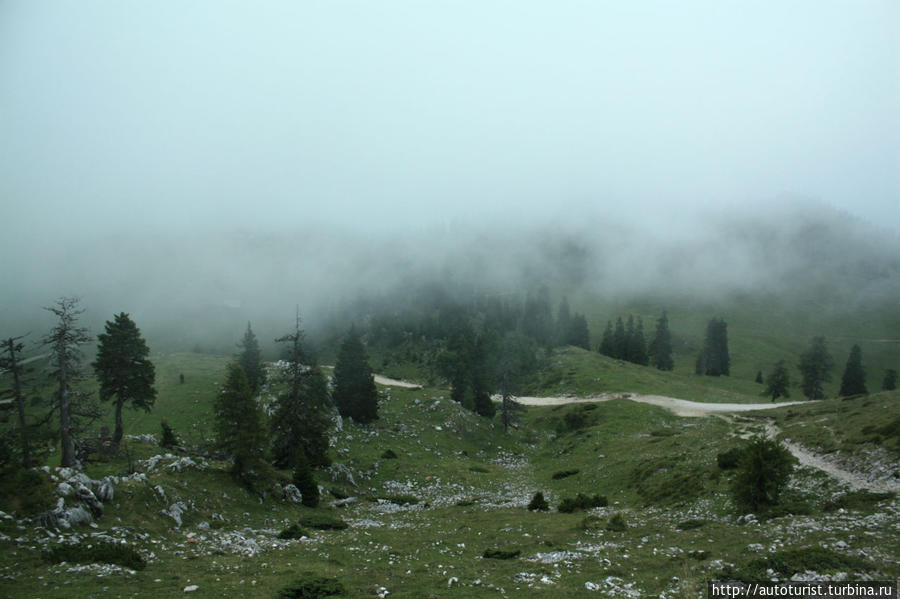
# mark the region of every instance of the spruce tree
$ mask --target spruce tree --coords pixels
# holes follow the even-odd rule
[[[362,341],[355,328],[351,328],[340,347],[334,371],[334,388],[332,394],[333,400],[343,418],[349,417],[360,423],[368,423],[378,418],[378,394]]]
[[[625,360],[627,355],[627,337],[625,327],[621,318],[622,317],[617,317],[612,340],[612,353],[611,357],[621,360]]]
[[[727,339],[727,325],[723,319],[714,318],[708,322],[703,348],[696,363],[696,373],[702,375],[713,376],[730,375],[730,357]]]
[[[889,391],[897,389],[897,383],[898,375],[897,370],[893,369],[887,369],[885,372],[885,376],[882,383],[882,390]]]
[[[293,473],[293,484],[297,487],[301,494],[301,503],[305,506],[313,508],[318,506],[320,499],[320,495],[318,485],[315,480],[311,466],[305,456],[301,455],[297,458]]]
[[[636,325],[631,333],[628,337],[628,361],[641,365],[647,365],[649,362],[643,330],[643,323],[641,318],[639,317]],[[632,320],[629,316],[629,325]]]
[[[274,460],[277,466],[285,468],[295,468],[298,459],[304,458],[313,466],[324,466],[330,463],[328,455],[329,442],[328,435],[333,411],[326,379],[312,357],[308,356],[303,346],[304,334],[300,326],[299,310],[296,316],[294,332],[279,338],[275,341],[287,344],[285,354],[288,365],[281,376],[283,389],[276,399],[272,424]]]
[[[830,380],[833,366],[833,360],[827,349],[825,338],[820,335],[812,339],[808,350],[801,355],[798,367],[801,373],[802,379],[801,387],[804,394],[810,400],[822,399],[825,397],[823,385]]]
[[[863,395],[868,393],[865,383],[865,372],[862,365],[861,348],[855,344],[851,349],[842,378],[840,390],[840,396]]]
[[[768,375],[766,387],[762,395],[770,397],[773,402],[780,397],[790,398],[789,388],[790,384],[789,374],[785,364],[784,360],[780,360],[774,366],[772,372]]]
[[[570,320],[566,344],[569,345],[582,348],[586,350],[590,350],[590,334],[586,318],[583,314],[576,313]]]
[[[556,324],[557,345],[567,345],[571,344],[570,337],[572,321],[569,304],[565,295],[560,302]]]
[[[225,381],[214,403],[214,422],[218,447],[233,459],[232,476],[251,487],[258,478],[266,456],[267,438],[264,413],[255,400],[243,369],[239,364],[232,362],[227,365]]]
[[[254,394],[258,394],[262,386],[265,382],[265,370],[262,363],[261,354],[257,338],[252,330],[250,322],[248,322],[247,328],[242,340],[238,345],[241,350],[238,356],[238,362],[244,370],[248,380],[251,390]]]
[[[599,349],[599,353],[613,358],[615,350],[614,337],[612,322],[608,321],[606,329],[604,331]]]
[[[668,328],[668,320],[667,313],[664,311],[662,315],[657,321],[656,331],[650,345],[650,350],[651,362],[657,369],[665,371],[670,371],[674,369],[673,351],[672,347],[671,334]]]
[[[115,413],[115,428],[112,441],[117,449],[123,436],[122,408],[128,403],[133,409],[142,409],[149,414],[156,399],[155,379],[155,367],[149,359],[149,349],[138,328],[125,312],[113,316],[115,320],[105,322],[105,333],[98,334],[98,346],[96,359],[92,364],[99,386],[99,397],[101,401],[113,401]]]

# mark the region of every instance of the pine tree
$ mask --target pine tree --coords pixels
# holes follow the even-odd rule
[[[258,341],[252,330],[250,322],[248,322],[247,329],[242,340],[238,345],[241,350],[238,356],[238,362],[244,370],[248,380],[251,390],[254,394],[258,394],[262,386],[265,382],[265,372],[262,361]]]
[[[643,331],[643,323],[640,316],[630,335],[628,335],[628,361],[640,365],[647,365],[649,362]],[[629,315],[629,326],[633,320]]]
[[[627,337],[625,327],[621,318],[622,317],[617,317],[612,340],[612,353],[611,357],[621,360],[625,360],[627,355]]]
[[[305,456],[300,455],[296,461],[296,465],[293,471],[293,484],[297,487],[301,494],[301,503],[308,507],[314,508],[318,506],[320,499],[320,495],[318,485],[315,480],[311,466]]]
[[[334,388],[332,394],[333,400],[343,418],[349,417],[360,423],[368,423],[378,418],[378,395],[371,368],[361,339],[355,328],[351,328],[339,350],[334,371]]]
[[[801,387],[804,394],[810,400],[822,399],[825,397],[823,385],[830,380],[833,366],[833,360],[826,346],[825,337],[817,336],[812,339],[808,350],[801,354],[800,362],[798,366],[802,377]]]
[[[266,456],[267,438],[264,415],[260,406],[255,401],[246,376],[241,366],[236,363],[229,363],[227,367],[225,381],[214,403],[214,421],[218,447],[233,459],[232,476],[251,487],[258,477]]]
[[[865,383],[865,372],[862,365],[861,348],[855,344],[851,349],[842,378],[840,390],[840,396],[863,395],[868,393]]]
[[[564,295],[560,302],[556,324],[557,345],[566,345],[570,344],[570,336],[572,323],[570,309],[567,299]]]
[[[139,408],[149,413],[155,401],[157,391],[154,387],[155,375],[155,368],[148,358],[149,349],[138,328],[125,312],[115,315],[114,321],[107,321],[105,325],[105,333],[99,334],[97,356],[92,365],[99,384],[99,397],[101,401],[113,401],[115,412],[115,429],[112,442],[117,449],[123,436],[122,408],[128,403],[134,410]]]
[[[277,467],[294,468],[298,459],[306,459],[311,465],[324,466],[329,464],[328,452],[329,442],[327,434],[330,427],[333,410],[328,391],[327,381],[313,359],[307,355],[303,347],[304,334],[300,326],[299,310],[296,316],[294,332],[275,340],[287,344],[285,355],[288,365],[283,375],[284,390],[277,396],[272,423],[274,460]]]
[[[569,345],[582,348],[586,350],[590,350],[590,334],[586,318],[583,314],[576,313],[570,320],[566,344]]]
[[[696,373],[702,375],[713,376],[730,375],[730,358],[727,339],[727,325],[723,319],[713,318],[708,324],[703,348],[696,363]]]
[[[671,334],[668,328],[668,322],[667,313],[664,311],[662,315],[657,321],[656,331],[650,345],[649,353],[652,359],[652,363],[657,369],[665,371],[670,371],[674,369],[673,352],[671,338]]]
[[[7,371],[13,374],[13,386],[9,389],[4,391],[4,395],[8,395],[15,403],[18,416],[19,428],[22,456],[22,466],[28,469],[31,465],[31,451],[29,441],[29,427],[26,421],[25,406],[25,399],[22,387],[26,383],[25,376],[31,370],[24,366],[20,355],[25,345],[19,341],[22,337],[7,338],[3,343],[3,348],[7,353],[0,358],[0,372]]]
[[[50,347],[52,375],[58,384],[54,408],[58,411],[60,420],[61,467],[75,467],[79,463],[76,456],[77,410],[80,397],[72,388],[74,382],[81,376],[82,366],[82,356],[80,346],[90,341],[86,328],[77,326],[78,317],[84,310],[79,307],[79,299],[71,297],[63,297],[58,299],[55,306],[44,308],[58,317],[58,322],[44,338],[43,343]]]
[[[599,349],[599,353],[613,358],[615,351],[614,336],[612,322],[608,320],[607,326],[602,336],[602,340]]]
[[[897,382],[898,376],[897,370],[893,369],[887,369],[885,372],[885,376],[882,383],[882,390],[888,391],[895,390],[897,386]]]
[[[768,382],[762,395],[771,397],[773,402],[780,397],[790,398],[789,388],[790,384],[789,374],[785,364],[784,360],[780,360],[774,366],[772,371],[767,378]]]

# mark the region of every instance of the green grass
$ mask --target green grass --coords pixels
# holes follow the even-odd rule
[[[97,530],[84,527],[75,532],[123,536],[148,561],[144,570],[98,577],[95,571],[79,572],[45,562],[40,549],[44,533],[18,530],[13,522],[0,524],[0,595],[14,597],[67,597],[92,594],[128,597],[181,597],[187,585],[198,585],[195,597],[271,597],[304,581],[339,582],[346,597],[372,596],[384,586],[392,598],[449,597],[582,597],[586,581],[601,584],[611,576],[633,584],[645,596],[693,597],[728,562],[741,571],[759,567],[758,559],[780,559],[779,567],[802,567],[795,553],[811,547],[832,547],[839,538],[872,557],[870,562],[851,564],[854,571],[881,578],[898,577],[900,569],[891,557],[900,554],[897,514],[884,506],[898,499],[851,495],[823,474],[798,472],[795,499],[808,503],[809,516],[773,517],[755,525],[738,525],[728,492],[730,472],[718,469],[716,456],[737,444],[731,433],[755,422],[752,416],[735,426],[719,418],[683,419],[657,407],[616,399],[586,410],[580,405],[526,409],[521,427],[506,435],[501,424],[461,410],[443,389],[383,389],[384,397],[378,422],[363,426],[348,422],[333,448],[332,458],[352,472],[356,484],[317,471],[319,483],[357,501],[344,507],[307,508],[280,500],[270,493],[263,498],[234,484],[225,463],[207,460],[208,467],[172,471],[164,459],[146,483],[121,483]],[[125,412],[127,433],[157,433],[163,415],[180,436],[189,431],[197,440],[207,433],[211,403],[227,359],[195,354],[156,356],[160,394],[153,413]],[[878,446],[863,432],[900,416],[896,393],[867,398],[803,405],[772,412],[785,434],[811,446],[844,421],[848,432],[836,442],[839,452]],[[552,506],[578,494],[607,496],[609,506],[571,514],[526,510],[527,503],[540,490]],[[87,465],[91,477],[127,473],[125,456]],[[181,528],[159,511],[177,500],[190,505]],[[135,462],[165,452],[155,445],[133,441],[128,443]],[[250,556],[222,541],[239,534],[254,541],[261,551]],[[307,539],[278,539],[279,533],[295,525],[306,531]],[[611,367],[624,385],[643,370]],[[488,551],[521,552],[511,559],[484,559]],[[567,414],[590,416],[573,429],[565,426]],[[420,501],[371,502],[366,497],[416,498]],[[847,511],[828,508],[825,502],[842,497]],[[832,568],[826,555],[812,565]],[[167,493],[165,503],[152,487],[158,485]],[[596,356],[570,352],[593,364]],[[577,475],[554,478],[555,473],[575,470]],[[880,518],[861,522],[861,515],[875,513]],[[748,550],[752,544],[764,546],[764,554]],[[707,385],[687,377],[686,385]],[[389,448],[397,458],[384,457]]]

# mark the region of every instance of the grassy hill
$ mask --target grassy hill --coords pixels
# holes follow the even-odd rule
[[[175,597],[196,584],[192,596],[271,597],[306,574],[339,580],[348,596],[433,597],[580,597],[595,588],[607,596],[639,592],[642,596],[697,597],[711,577],[755,575],[773,565],[785,577],[804,571],[881,579],[900,577],[897,497],[850,493],[820,471],[800,469],[793,478],[783,513],[760,521],[740,522],[729,497],[730,471],[718,469],[716,455],[743,442],[734,435],[756,429],[772,415],[786,437],[848,460],[896,450],[896,438],[888,424],[900,417],[900,394],[894,392],[848,401],[834,400],[734,418],[683,419],[657,407],[623,401],[526,409],[521,426],[506,434],[497,420],[489,421],[459,408],[444,389],[384,389],[379,421],[363,427],[350,422],[334,434],[332,456],[342,466],[316,473],[325,492],[325,506],[311,510],[280,498],[273,488],[262,497],[237,486],[226,473],[227,464],[194,456],[192,466],[177,452],[167,457],[155,444],[132,439],[127,442],[132,464],[148,477],[118,482],[115,497],[97,523],[51,534],[27,524],[5,521],[0,526],[0,594],[12,597],[70,597],[74,596]],[[126,434],[157,433],[163,416],[179,435],[198,443],[211,433],[211,403],[228,359],[194,354],[155,355],[159,397],[153,413],[126,413]],[[737,379],[708,379],[620,364],[589,352],[567,348],[553,355],[563,381],[546,381],[542,387],[590,394],[594,377],[633,390],[709,400],[757,400]],[[107,565],[50,564],[41,556],[48,548],[68,543],[93,544],[107,539],[137,550],[147,562],[143,570],[127,570]],[[559,502],[580,493],[605,496],[609,505],[586,512],[558,513]],[[127,456],[87,464],[86,473],[92,478],[129,473]],[[550,501],[550,512],[529,512],[524,508],[537,490]],[[297,540],[278,539],[279,531],[299,523],[307,537]],[[181,528],[163,511],[180,501],[185,507]],[[315,527],[338,518],[348,528],[323,530]],[[344,496],[357,498],[341,508],[326,505]]]

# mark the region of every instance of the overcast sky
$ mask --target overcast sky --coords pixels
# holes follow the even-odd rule
[[[313,221],[347,221],[361,227],[392,221],[404,224],[542,213],[587,204],[606,214],[637,204],[636,218],[660,208],[759,206],[786,197],[813,198],[896,230],[900,209],[900,1],[796,1],[757,2],[439,1],[76,1],[0,0],[0,209],[5,230],[41,231],[36,238],[77,225],[90,235],[109,227],[131,232],[166,227],[290,227]]]

